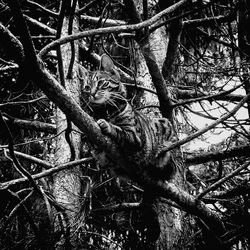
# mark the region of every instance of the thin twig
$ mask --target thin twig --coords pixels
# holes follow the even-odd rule
[[[223,122],[227,119],[235,114],[250,97],[250,92],[248,95],[241,100],[235,108],[230,111],[230,112],[223,115],[220,118],[213,122],[209,125],[201,129],[187,137],[172,144],[164,149],[163,152],[166,152],[172,150],[172,149],[180,146],[198,137],[203,134],[212,129],[219,124]]]
[[[245,169],[250,165],[250,161],[247,162],[243,164],[243,165],[232,172],[228,175],[211,185],[211,186],[197,196],[197,199],[201,199],[203,197],[208,193],[216,189],[228,180],[235,176],[241,171],[244,169]]]
[[[149,26],[155,23],[164,16],[173,12],[190,0],[182,0],[160,12],[151,18],[147,20],[137,24],[129,25],[125,25],[112,27],[100,28],[81,32],[78,34],[71,35],[57,40],[52,42],[44,47],[39,53],[38,56],[42,58],[42,57],[55,47],[69,42],[74,40],[81,39],[84,37],[89,36],[100,34],[116,33],[120,32],[127,31],[139,30]]]
[[[65,163],[57,166],[53,166],[53,167],[40,173],[32,175],[32,178],[35,180],[51,175],[62,170],[71,168],[82,164],[86,164],[92,162],[93,160],[93,158],[89,157],[91,158],[85,158],[80,160],[76,160],[72,162]],[[29,179],[26,177],[22,178],[21,178],[9,181],[2,183],[0,183],[0,190],[3,190],[15,185],[22,183],[28,182]]]

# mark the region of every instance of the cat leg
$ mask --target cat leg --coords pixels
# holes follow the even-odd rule
[[[137,136],[136,131],[135,131],[132,129],[126,129],[128,130],[123,129],[120,127],[112,124],[103,119],[101,119],[97,121],[97,122],[103,134],[107,135],[116,142],[122,146],[132,146],[139,150],[141,147],[141,141],[139,137]]]

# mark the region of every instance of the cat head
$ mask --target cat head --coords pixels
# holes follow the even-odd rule
[[[117,102],[121,100],[126,100],[126,90],[124,85],[120,81],[120,76],[118,72],[114,67],[114,64],[112,60],[108,55],[104,54],[101,58],[99,70],[90,73],[88,82],[85,87],[85,92],[89,93],[89,100],[91,105],[99,106],[106,105],[117,106]]]

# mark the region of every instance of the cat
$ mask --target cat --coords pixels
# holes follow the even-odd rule
[[[115,68],[112,60],[107,54],[102,54],[99,69],[90,73],[88,82],[84,87],[84,92],[88,93],[90,106],[93,110],[93,114],[103,134],[107,135],[115,142],[122,153],[125,157],[127,163],[131,162],[139,168],[150,172],[150,175],[155,178],[160,178],[168,181],[174,175],[174,164],[171,156],[171,152],[162,153],[164,148],[169,145],[172,138],[173,131],[170,121],[164,118],[150,118],[141,112],[134,110],[127,99],[127,93],[125,85],[120,80],[120,76],[118,72]],[[115,168],[118,175],[126,175],[130,176],[134,174],[129,172],[129,167],[125,166],[119,166]],[[104,162],[109,162],[107,154],[101,157],[105,158]]]
[[[131,164],[141,171],[147,171],[151,177],[157,179],[170,180],[173,176],[175,172],[175,165],[170,152],[163,152],[164,148],[169,145],[172,138],[173,130],[170,121],[164,118],[150,118],[141,112],[134,110],[127,99],[127,93],[125,85],[121,82],[119,73],[115,68],[112,60],[108,55],[104,54],[101,58],[99,70],[94,71],[89,73],[88,82],[84,87],[84,92],[89,96],[89,104],[93,111],[93,115],[103,134],[111,138],[117,145],[124,159],[122,166],[112,166],[115,164],[121,164],[113,161],[105,152],[101,152],[95,149],[94,156],[100,166],[104,167],[107,165],[112,167],[117,176],[133,178],[133,171],[136,169],[131,169]],[[148,189],[145,189],[143,199],[141,206],[142,212],[142,218],[146,231],[146,236],[149,242],[155,242],[159,236],[160,232],[160,226],[156,206],[156,200],[157,194]]]

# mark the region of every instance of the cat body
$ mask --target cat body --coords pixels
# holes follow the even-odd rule
[[[119,73],[114,69],[113,61],[106,55],[102,55],[100,70],[90,73],[89,82],[85,87],[85,92],[89,93],[90,104],[93,109],[95,117],[100,128],[103,133],[111,138],[117,145],[124,159],[122,166],[115,167],[115,172],[119,175],[132,175],[130,167],[132,165],[139,169],[149,171],[151,176],[154,177],[169,180],[174,172],[173,164],[170,152],[162,153],[162,150],[168,146],[172,137],[172,127],[168,119],[162,118],[150,118],[141,112],[133,109],[126,98],[126,88],[120,81]],[[112,164],[112,159],[104,152],[95,151],[95,156],[100,165]]]

